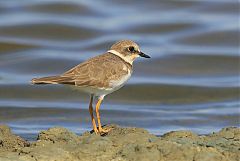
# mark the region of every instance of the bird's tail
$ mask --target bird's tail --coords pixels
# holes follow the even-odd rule
[[[72,78],[61,76],[48,76],[50,77],[35,78],[31,80],[31,83],[34,84],[69,84],[74,85],[75,83],[75,82]]]

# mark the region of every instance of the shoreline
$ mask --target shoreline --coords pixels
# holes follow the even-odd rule
[[[59,161],[63,161],[67,160],[76,161],[112,160],[117,161],[139,160],[146,161],[158,160],[199,161],[209,160],[214,161],[237,161],[240,157],[240,128],[234,127],[227,127],[217,132],[205,135],[198,135],[190,131],[174,131],[166,133],[161,136],[156,136],[141,128],[129,127],[125,128],[115,125],[106,125],[114,129],[105,136],[94,135],[94,133],[86,132],[81,135],[78,135],[62,127],[55,127],[42,131],[38,135],[37,140],[30,142],[12,133],[10,128],[5,125],[0,125],[0,161],[12,161],[16,160],[27,161],[51,161],[55,160]]]

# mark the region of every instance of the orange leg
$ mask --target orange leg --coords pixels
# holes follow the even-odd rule
[[[98,128],[100,135],[102,133],[106,133],[110,131],[112,129],[106,129],[108,130],[103,129],[101,125],[100,116],[99,109],[101,104],[103,100],[103,98],[99,98],[99,99],[96,105],[96,114],[98,122]]]
[[[91,95],[89,106],[89,111],[91,118],[93,129],[96,134],[98,134],[99,131],[98,131],[94,117],[93,112],[92,101],[93,103],[93,95]]]

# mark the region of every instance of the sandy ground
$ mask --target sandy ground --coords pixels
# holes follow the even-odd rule
[[[227,161],[240,161],[240,128],[232,127],[224,128],[220,131],[208,135],[200,136],[189,131],[174,131],[167,133],[160,137],[151,134],[146,130],[139,128],[125,128],[114,125],[108,125],[114,128],[105,136],[99,136],[86,131],[83,135],[79,136],[64,128],[60,127],[55,127],[39,133],[36,141],[29,142],[20,137],[13,134],[8,126],[0,125],[0,160],[3,161],[76,161],[146,161]]]

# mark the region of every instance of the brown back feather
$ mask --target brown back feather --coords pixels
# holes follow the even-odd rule
[[[125,64],[127,68],[131,69],[132,67],[131,65],[127,63],[119,57],[115,55],[108,53],[106,53],[92,58],[87,61],[80,64],[71,69],[63,74],[62,76],[69,77],[73,78],[75,81],[77,86],[86,86],[99,87],[99,88],[108,86],[111,80],[117,80],[128,73],[128,72],[122,69]]]

